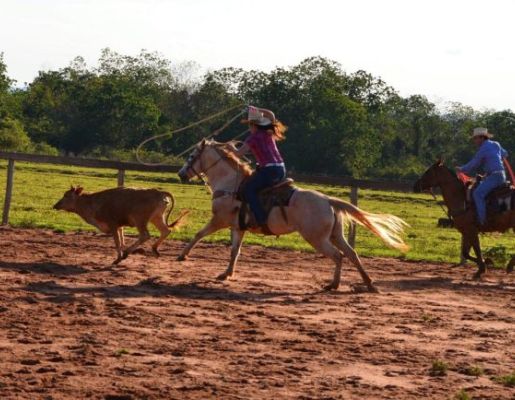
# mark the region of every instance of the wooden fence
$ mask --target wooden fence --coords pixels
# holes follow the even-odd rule
[[[113,169],[118,171],[117,178],[118,186],[123,186],[125,178],[125,171],[160,172],[177,173],[181,167],[169,165],[148,166],[137,163],[80,158],[76,157],[56,156],[39,155],[19,153],[4,152],[0,151],[0,159],[8,160],[6,188],[2,218],[2,225],[8,224],[14,181],[15,161],[25,162],[84,167],[93,168]],[[316,184],[324,184],[340,186],[346,186],[351,188],[350,197],[352,204],[357,205],[358,201],[358,188],[369,189],[384,190],[406,192],[412,190],[412,184],[407,182],[393,182],[374,180],[359,180],[347,177],[338,177],[319,175],[312,175],[291,173],[290,176],[297,181],[305,183]],[[349,242],[354,248],[356,235],[356,226],[352,224],[349,230]]]

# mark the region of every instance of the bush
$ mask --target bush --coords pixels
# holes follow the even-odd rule
[[[32,144],[30,149],[29,150],[30,152],[34,154],[47,155],[55,156],[59,155],[59,153],[58,149],[46,143],[42,142],[40,143]]]
[[[445,361],[439,360],[438,360],[433,361],[429,374],[430,373],[431,376],[443,376],[447,375],[448,365]]]
[[[29,151],[32,144],[29,137],[24,129],[22,123],[18,120],[10,117],[6,117],[0,120],[0,150],[4,151],[21,152]]]

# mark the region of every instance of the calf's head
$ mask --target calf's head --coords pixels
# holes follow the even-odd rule
[[[52,207],[57,210],[74,211],[76,207],[77,199],[81,196],[83,189],[82,187],[78,186],[77,187],[71,186],[71,188],[65,192],[63,197]]]

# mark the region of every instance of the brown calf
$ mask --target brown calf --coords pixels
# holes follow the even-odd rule
[[[160,232],[160,236],[152,246],[153,253],[159,257],[158,247],[166,238],[170,234],[172,229],[178,226],[187,212],[181,214],[177,220],[169,225],[168,220],[174,206],[174,199],[171,193],[154,189],[146,189],[120,188],[109,189],[94,193],[84,193],[82,187],[72,187],[65,192],[63,198],[56,203],[53,208],[59,210],[63,210],[76,213],[84,220],[101,231],[113,235],[117,252],[117,258],[112,264],[117,264],[131,253],[139,246],[151,238],[147,226],[150,221]],[[139,237],[132,245],[125,249],[123,230],[124,226],[136,227],[139,233]],[[168,207],[168,213],[164,214]]]

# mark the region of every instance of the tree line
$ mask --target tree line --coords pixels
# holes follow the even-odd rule
[[[240,104],[254,104],[274,110],[278,118],[288,125],[287,140],[279,144],[289,168],[298,172],[395,179],[414,178],[439,156],[443,156],[449,165],[465,162],[474,152],[469,139],[473,126],[486,126],[512,155],[515,151],[515,115],[513,111],[476,110],[460,103],[449,103],[442,109],[422,95],[402,96],[384,81],[364,71],[349,73],[337,62],[321,57],[309,58],[290,68],[277,68],[269,72],[228,68],[208,72],[200,77],[195,76],[195,63],[174,64],[157,53],[143,51],[137,56],[122,55],[104,48],[95,68],[89,66],[78,56],[65,68],[39,72],[32,82],[19,87],[8,75],[7,67],[0,54],[0,150],[131,159],[138,144],[149,136],[173,130],[228,107]],[[151,144],[145,155],[154,161],[182,151],[223,124],[229,115],[199,127]],[[234,123],[220,136],[220,140],[228,140],[245,128]]]

